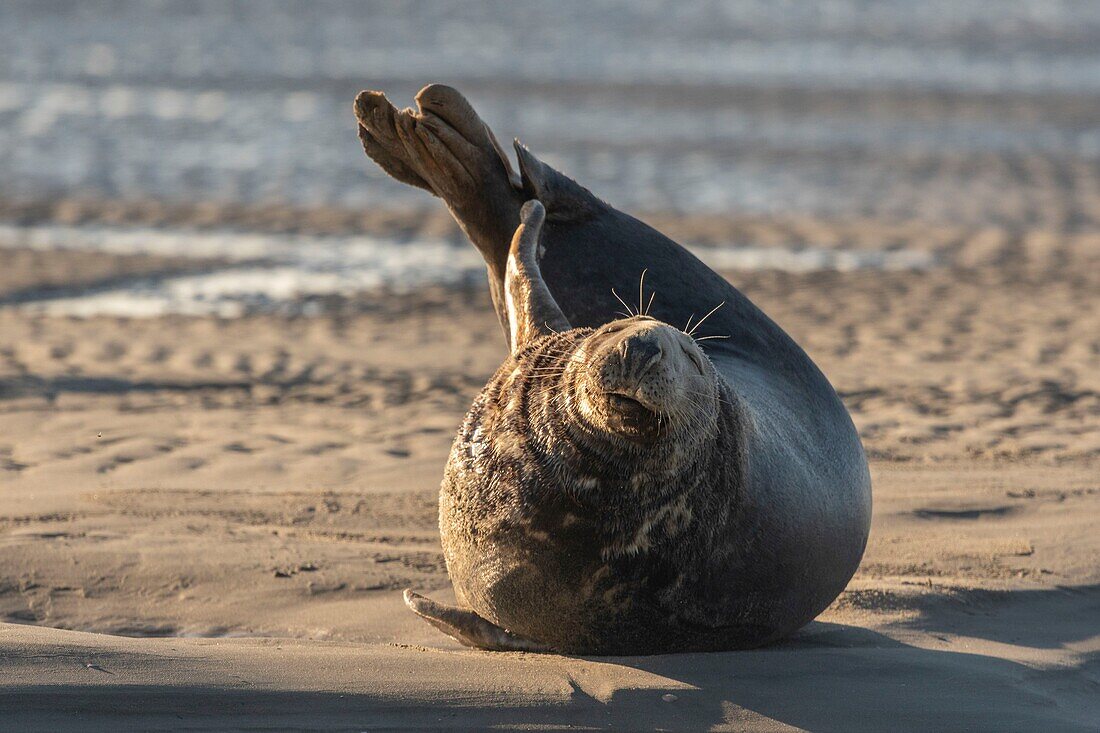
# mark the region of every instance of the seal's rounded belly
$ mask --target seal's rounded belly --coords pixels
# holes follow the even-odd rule
[[[560,651],[579,653],[646,653],[689,648],[731,648],[767,642],[792,620],[759,593],[760,557],[746,550],[759,540],[755,519],[743,511],[745,427],[740,402],[691,335],[639,312],[596,329],[572,329],[541,282],[533,252],[543,208],[533,201],[516,236],[506,287],[515,346],[512,354],[476,399],[454,443],[441,490],[440,525],[447,566],[460,602],[486,621],[514,636]]]
[[[708,543],[729,541],[736,516],[736,487],[716,492],[715,478],[736,481],[738,454],[732,447],[738,428],[734,414],[715,413],[676,425],[666,413],[652,439],[600,431],[600,409],[592,409],[586,422],[580,381],[592,378],[588,362],[577,359],[572,367],[559,367],[566,353],[602,334],[586,329],[545,337],[507,362],[477,398],[454,442],[440,494],[440,527],[446,563],[460,603],[495,625],[554,650],[578,653],[641,653],[714,646],[718,635],[723,649],[759,643],[769,631],[738,624],[727,594],[699,588],[732,559],[710,551]],[[666,326],[641,319],[622,331],[623,338],[644,339]],[[726,622],[709,629],[696,627],[700,621],[722,617]],[[699,428],[697,443],[686,438],[683,427]],[[638,409],[633,403],[623,408],[608,398],[606,409]],[[612,345],[610,358],[619,359],[620,350]]]

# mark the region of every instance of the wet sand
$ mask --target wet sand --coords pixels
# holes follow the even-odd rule
[[[376,293],[331,300],[322,316],[300,317],[77,319],[33,314],[11,299],[0,315],[0,619],[0,720],[13,729],[156,727],[346,729],[509,725],[754,730],[998,729],[1090,730],[1100,717],[1100,338],[1100,272],[1089,233],[942,236],[883,222],[816,222],[817,231],[849,243],[893,230],[907,248],[936,250],[939,266],[924,271],[728,272],[728,276],[803,345],[839,389],[861,432],[873,467],[875,514],[867,557],[849,588],[818,621],[777,647],[744,653],[617,659],[584,659],[468,651],[412,616],[400,603],[400,590],[409,587],[449,595],[435,522],[437,485],[452,435],[472,397],[504,356],[503,341],[483,288],[428,287],[403,295]],[[80,253],[1,251],[4,296],[54,286],[60,272],[86,278],[173,269],[178,262],[100,253],[89,267]],[[661,219],[661,223],[732,239],[739,227],[762,246],[781,241],[776,220]]]

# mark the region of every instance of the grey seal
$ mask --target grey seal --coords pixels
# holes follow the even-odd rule
[[[406,591],[406,602],[417,613],[464,644],[487,649],[596,654],[641,654],[754,647],[785,637],[815,617],[836,598],[856,570],[867,542],[872,493],[866,458],[850,416],[826,378],[790,337],[730,284],[669,238],[609,205],[538,159],[517,141],[518,174],[492,133],[461,94],[449,87],[431,84],[417,95],[418,110],[397,111],[380,92],[361,92],[354,105],[364,149],[389,175],[441,197],[486,262],[491,295],[512,353],[475,401],[455,441],[440,494],[440,526],[447,566],[460,606],[448,606]],[[620,294],[640,290],[637,306],[631,307]]]

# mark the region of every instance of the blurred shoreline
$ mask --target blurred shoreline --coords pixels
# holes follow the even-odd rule
[[[1100,485],[1100,4],[1086,0],[989,4],[986,0],[836,0],[808,5],[752,0],[455,3],[268,0],[11,0],[0,4],[0,436],[0,719],[20,729],[204,728],[611,727],[683,730],[1093,730],[1100,715]],[[505,140],[513,135],[607,201],[683,243],[754,301],[807,351],[847,405],[869,457],[876,499],[871,536],[860,572],[822,617],[782,644],[750,652],[598,660],[466,650],[405,610],[399,591],[410,586],[445,601],[453,597],[438,539],[437,488],[455,429],[506,351],[480,259],[438,200],[387,178],[360,150],[349,105],[361,87],[382,88],[401,107],[428,81],[453,82]]]
[[[214,4],[122,2],[13,2],[0,7],[0,178],[5,198],[69,196],[335,207],[363,210],[430,209],[427,195],[392,181],[363,158],[356,137],[350,102],[362,87],[383,89],[402,107],[425,82],[453,83],[463,90],[503,141],[518,134],[531,149],[625,211],[715,215],[792,214],[829,218],[857,216],[974,225],[994,219],[1027,223],[1043,209],[1036,197],[1055,183],[1070,225],[1095,224],[1100,132],[1100,13],[1095,3],[1074,0],[1002,4],[992,13],[985,2],[838,1],[796,10],[760,0],[704,0],[674,5],[625,2],[419,4],[328,0],[316,3],[231,0]]]
[[[0,261],[7,265],[0,279],[0,305],[18,305],[54,315],[154,317],[169,314],[238,316],[253,312],[319,315],[333,299],[383,289],[398,293],[433,284],[470,289],[484,284],[484,262],[451,221],[413,213],[383,212],[378,216],[339,210],[197,205],[168,207],[157,203],[68,201],[16,205],[0,203]],[[808,237],[783,234],[782,224],[721,219],[700,220],[692,217],[664,217],[665,231],[678,229],[697,235],[687,240],[688,248],[713,269],[721,271],[777,270],[791,272],[920,270],[941,265],[937,252],[910,247],[890,249],[847,241],[820,224]],[[93,270],[75,278],[65,262],[99,257]],[[776,231],[772,242],[763,242],[745,228],[764,225]],[[67,274],[34,279],[51,267]],[[830,239],[826,247],[815,243],[815,238]]]
[[[116,250],[126,240],[129,267],[161,278],[134,280],[131,295],[98,292],[127,283],[80,276],[72,289],[96,290],[86,312],[132,297],[134,312],[239,312],[325,298],[388,286],[397,289],[429,283],[471,284],[479,266],[454,223],[430,195],[391,180],[361,153],[349,104],[360,87],[382,88],[401,107],[429,80],[457,84],[503,140],[518,134],[534,151],[611,202],[684,243],[720,269],[865,269],[993,266],[1070,272],[1097,262],[1100,239],[1100,9],[1086,2],[1015,3],[991,13],[983,2],[833,2],[796,11],[759,0],[703,0],[669,7],[643,3],[486,3],[467,5],[322,2],[97,2],[12,2],[0,8],[0,218],[8,226],[0,243],[7,250],[72,235],[68,248]],[[6,288],[11,302],[41,299],[30,278],[13,273]],[[190,306],[171,294],[148,294],[173,277],[193,278],[171,286],[192,294]],[[201,262],[184,238],[195,232],[218,251]],[[338,264],[349,255],[363,266],[357,272]],[[249,263],[234,247],[259,251]],[[240,285],[222,276],[231,266]]]

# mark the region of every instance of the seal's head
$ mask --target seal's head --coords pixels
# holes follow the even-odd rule
[[[616,452],[651,453],[659,442],[673,443],[683,449],[704,440],[715,432],[716,406],[720,399],[718,374],[704,352],[689,334],[643,313],[619,319],[595,329],[572,329],[541,278],[536,258],[538,235],[544,215],[542,205],[533,200],[524,205],[521,225],[513,242],[505,284],[513,351],[529,360],[533,352],[543,357],[540,363],[527,364],[526,373],[545,383],[545,389],[552,391],[561,418]]]
[[[573,353],[568,359],[563,375],[564,387],[570,391],[578,416],[593,429],[621,439],[644,445],[651,444],[660,437],[695,430],[705,434],[713,421],[713,409],[706,408],[717,400],[717,376],[713,366],[692,338],[677,328],[645,316],[637,316],[608,323],[579,340]]]

